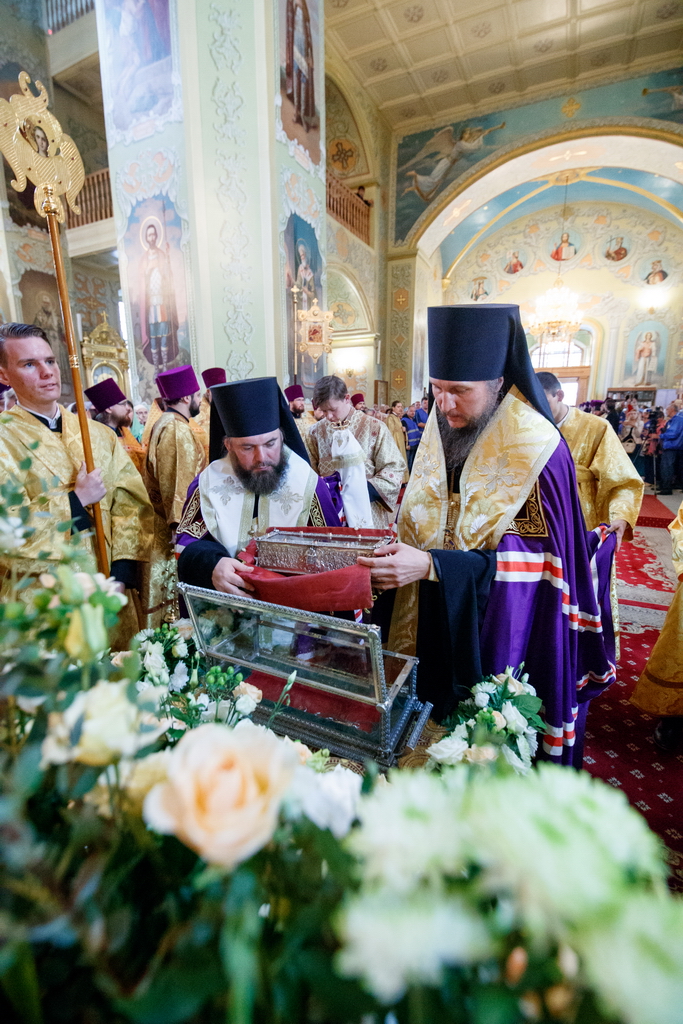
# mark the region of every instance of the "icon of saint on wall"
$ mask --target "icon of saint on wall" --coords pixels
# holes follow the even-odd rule
[[[634,354],[634,368],[635,384],[649,385],[657,372],[659,332],[654,331],[649,331],[639,334],[636,342]]]
[[[524,265],[520,259],[518,251],[512,251],[507,254],[507,262],[504,268],[504,272],[511,275],[516,274],[523,269]]]
[[[306,132],[317,125],[314,83],[314,55],[310,16],[306,0],[287,0],[286,23],[286,65],[285,70],[286,92],[294,107],[294,122],[301,124]]]
[[[605,259],[615,262],[620,262],[628,255],[628,251],[624,244],[623,236],[617,236],[609,239],[605,252]]]
[[[178,355],[178,326],[168,242],[163,249],[163,228],[160,220],[154,216],[148,216],[142,223],[140,231],[140,241],[144,251],[140,261],[140,277],[143,284],[144,306],[144,317],[142,346],[146,360],[153,365],[156,372],[164,371]]]
[[[471,299],[475,302],[481,301],[488,297],[489,293],[486,289],[486,278],[475,278],[472,283],[472,287],[470,295]]]
[[[661,283],[669,277],[668,272],[663,269],[662,260],[656,260],[651,262],[651,269],[644,278],[645,283],[649,285],[655,285]]]
[[[576,254],[576,246],[572,243],[568,232],[563,232],[561,238],[560,243],[551,252],[551,258],[557,261],[565,261],[573,258]]]
[[[309,248],[304,239],[299,239],[296,244],[296,251],[298,266],[296,284],[301,290],[302,295],[301,300],[301,308],[305,310],[310,309],[316,298],[315,274],[311,266],[311,260]]]

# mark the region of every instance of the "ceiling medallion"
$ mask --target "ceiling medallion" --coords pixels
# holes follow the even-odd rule
[[[442,83],[446,81],[448,77],[448,72],[446,68],[442,68],[432,72],[431,78],[434,83],[438,84]]]
[[[581,103],[571,96],[561,108],[561,112],[568,118],[573,118],[581,107]]]
[[[595,68],[599,68],[604,66],[610,61],[610,55],[609,51],[600,51],[600,52],[592,54],[589,60],[590,65]]]
[[[370,68],[377,73],[380,73],[386,70],[388,66],[388,62],[384,57],[379,57],[374,59],[370,61]]]
[[[533,45],[533,49],[538,53],[542,54],[548,52],[553,46],[555,42],[551,39],[544,39],[538,41]]]
[[[680,10],[680,3],[676,0],[669,0],[659,6],[656,11],[656,18],[663,21],[668,20],[676,16]]]
[[[581,314],[578,304],[578,298],[561,280],[561,264],[560,272],[552,288],[536,299],[536,309],[528,321],[528,331],[538,339],[542,349],[546,344],[559,342],[570,345],[572,337],[581,328]],[[567,217],[573,215],[573,211],[567,206],[567,197],[570,174],[563,175],[565,187],[561,229],[561,238],[564,239],[566,234],[565,230]],[[542,358],[540,365],[545,365]]]
[[[406,20],[412,23],[418,23],[424,17],[424,8],[420,5],[415,4],[408,7],[404,10],[404,16]]]
[[[496,81],[488,84],[488,90],[490,94],[497,95],[503,92],[505,88],[505,81]]]
[[[492,26],[490,22],[486,21],[478,23],[471,28],[471,34],[477,38],[482,39],[488,35],[492,30]]]

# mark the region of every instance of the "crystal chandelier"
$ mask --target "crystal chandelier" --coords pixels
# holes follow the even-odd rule
[[[530,333],[537,337],[542,348],[547,343],[566,342],[569,346],[573,335],[581,328],[581,316],[578,304],[578,298],[561,280],[562,267],[560,262],[558,276],[553,286],[545,294],[538,297],[536,301],[536,309],[529,319],[528,326]],[[563,209],[561,239],[566,235],[565,227],[567,208],[567,195],[569,174],[565,178],[565,188]]]

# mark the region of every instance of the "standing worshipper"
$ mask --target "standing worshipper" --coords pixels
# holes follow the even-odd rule
[[[415,457],[422,435],[415,415],[416,411],[415,404],[411,404],[405,411],[402,420],[404,426],[406,430],[407,439],[406,443],[407,447],[407,455],[409,472],[411,471]]]
[[[660,435],[662,452],[660,462],[660,473],[661,485],[658,494],[670,495],[675,488],[683,488],[683,410],[679,411],[678,405],[673,401],[667,408],[668,419]]]
[[[332,375],[321,378],[315,385],[313,399],[315,404],[323,413],[323,419],[311,429],[308,443],[313,470],[326,477],[336,472],[344,472],[354,465],[364,465],[372,523],[365,522],[366,527],[372,525],[376,528],[387,528],[393,520],[405,468],[403,459],[391,435],[383,423],[353,408],[346,384],[341,378]],[[336,454],[333,449],[336,434],[344,434],[344,452]],[[360,519],[348,525],[357,526],[363,525]]]
[[[356,393],[351,396],[351,403],[354,409],[363,412],[367,411],[364,394],[362,393]]]
[[[642,501],[644,485],[622,444],[606,420],[567,405],[564,401],[564,393],[556,376],[546,371],[535,374],[544,390],[555,423],[567,442],[575,464],[578,492],[587,528],[592,531],[602,523],[608,524],[608,531],[617,533],[617,551],[623,540],[632,540]]]
[[[88,388],[84,392],[89,398],[96,410],[95,420],[111,428],[114,432],[140,474],[144,472],[145,448],[137,441],[130,428],[133,416],[133,407],[113,378],[108,378]]]
[[[418,690],[421,699],[433,701],[438,718],[445,718],[483,675],[523,663],[543,704],[546,727],[542,750],[555,763],[580,766],[587,702],[615,679],[614,646],[609,603],[609,583],[615,536],[585,530],[570,451],[553,422],[543,390],[534,374],[517,305],[442,306],[428,310],[430,381],[435,400],[398,517],[400,543],[386,547],[384,556],[358,560],[371,567],[373,584],[382,588],[398,587],[389,649],[419,655]]]
[[[661,717],[653,735],[659,747],[668,753],[674,753],[683,750],[683,502],[676,518],[668,527],[671,535],[674,569],[679,581],[678,587],[667,613],[663,627],[631,697],[632,703],[649,714]]]
[[[403,409],[403,404],[399,401],[394,401],[386,418],[386,425],[392,436],[396,445],[406,464],[403,477],[403,482],[407,483],[409,476],[407,465],[407,450],[406,443],[407,433],[402,421]]]
[[[148,617],[147,626],[152,628],[177,617],[177,581],[174,549],[176,528],[180,519],[191,483],[207,463],[203,445],[191,426],[191,420],[199,411],[200,388],[193,367],[186,365],[158,375],[157,383],[165,401],[166,410],[155,423],[150,436],[145,465],[145,482],[155,513],[152,558],[144,579],[145,613]]]
[[[424,431],[429,415],[429,398],[423,397],[420,402],[416,404],[415,413],[415,417],[421,436]]]
[[[291,385],[283,391],[289,405],[289,408],[298,430],[306,445],[308,444],[308,435],[311,428],[316,422],[315,417],[306,410],[304,393],[302,385]]]
[[[276,379],[272,377],[233,382],[212,387],[211,462],[192,484],[177,533],[178,575],[183,582],[228,593],[240,593],[254,588],[237,571],[248,574],[251,570],[235,559],[252,538],[264,534],[269,527],[314,526],[339,526],[339,516],[327,485],[310,467],[305,447]]]
[[[211,387],[215,385],[225,383],[227,379],[226,369],[219,367],[213,367],[201,372],[202,379],[206,389],[201,399],[199,412],[193,422],[204,432],[205,448],[208,463],[208,446],[210,431],[211,393]]]
[[[36,579],[60,558],[62,546],[70,534],[59,531],[60,524],[73,520],[72,530],[93,531],[90,506],[99,501],[111,575],[127,593],[130,600],[122,615],[116,637],[122,647],[141,626],[135,609],[141,564],[146,565],[150,556],[153,513],[142,479],[110,428],[94,421],[89,426],[95,469],[87,474],[78,418],[58,403],[62,387],[58,362],[43,331],[33,325],[11,323],[0,326],[0,381],[14,388],[18,401],[0,425],[0,466],[5,474],[14,474],[24,492],[24,502],[34,514],[31,523],[35,531],[11,560],[21,573]],[[6,578],[11,570],[10,560],[1,559],[0,576]],[[27,457],[31,459],[30,469],[21,468]],[[37,560],[40,553],[47,553],[47,560]],[[57,478],[48,491],[44,488]]]

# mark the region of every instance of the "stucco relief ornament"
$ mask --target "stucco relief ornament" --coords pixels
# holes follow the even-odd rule
[[[14,93],[9,100],[0,99],[0,150],[10,165],[15,177],[11,185],[18,192],[24,192],[28,180],[36,186],[34,205],[38,213],[45,217],[43,206],[47,194],[40,186],[51,185],[51,193],[59,222],[63,223],[65,219],[64,207],[60,197],[65,194],[70,207],[75,214],[81,213],[75,201],[83,186],[85,174],[81,157],[73,140],[62,132],[60,122],[47,110],[49,99],[45,87],[37,80],[35,84],[39,92],[36,97],[29,88],[30,76],[22,70],[18,77],[21,93]]]

